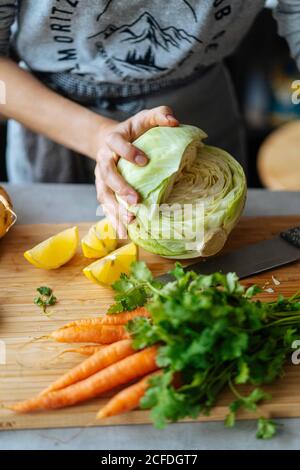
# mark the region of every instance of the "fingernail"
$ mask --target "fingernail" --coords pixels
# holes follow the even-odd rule
[[[137,201],[137,197],[135,195],[131,194],[129,194],[126,199],[128,200],[126,201],[130,204],[135,204]]]
[[[178,122],[176,118],[172,115],[168,114],[167,116],[166,114],[166,119],[170,122],[175,123],[175,122],[177,123]]]
[[[147,162],[147,158],[143,155],[139,154],[135,156],[135,162],[139,165],[145,165]]]

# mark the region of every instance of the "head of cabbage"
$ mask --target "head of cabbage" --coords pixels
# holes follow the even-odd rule
[[[145,167],[139,167],[124,159],[120,159],[118,169],[128,183],[140,194],[141,202],[134,206],[128,206],[123,198],[117,195],[119,202],[136,216],[134,222],[128,225],[128,236],[138,245],[148,251],[165,257],[179,259],[214,255],[224,246],[229,234],[239,219],[245,203],[246,193],[246,179],[242,168],[238,162],[226,152],[216,147],[204,145],[202,141],[207,135],[197,127],[186,125],[175,127],[156,127],[146,132],[135,141],[134,145],[146,153],[150,161]]]

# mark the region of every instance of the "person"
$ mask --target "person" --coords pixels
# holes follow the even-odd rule
[[[6,85],[6,104],[1,106],[0,112],[10,119],[8,125],[7,160],[9,180],[14,183],[27,182],[61,182],[86,183],[92,181],[95,173],[98,200],[105,206],[117,206],[115,193],[122,195],[130,204],[138,202],[139,195],[120,177],[115,164],[120,157],[139,165],[147,165],[147,156],[131,144],[139,135],[154,126],[177,126],[179,122],[197,125],[209,133],[208,141],[229,151],[245,166],[246,162],[243,128],[230,79],[222,60],[235,49],[264,5],[264,0],[170,0],[166,3],[159,0],[40,0],[0,0],[0,81]],[[279,25],[279,33],[286,37],[300,67],[300,17],[299,0],[279,0],[275,15]],[[123,223],[130,221],[131,216],[121,207]],[[122,226],[119,233],[125,234]]]

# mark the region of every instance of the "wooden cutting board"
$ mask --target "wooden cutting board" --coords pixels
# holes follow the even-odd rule
[[[16,225],[0,243],[0,340],[6,344],[6,365],[0,365],[0,404],[4,405],[33,396],[69,368],[82,359],[75,354],[66,354],[57,359],[58,353],[65,349],[65,345],[53,343],[45,339],[37,341],[32,340],[47,334],[70,320],[92,316],[105,312],[112,301],[112,291],[93,284],[84,277],[81,271],[90,261],[83,258],[79,251],[70,263],[56,271],[45,271],[37,269],[27,263],[23,257],[23,252],[48,237],[67,227],[66,225]],[[47,412],[41,412],[28,415],[17,415],[4,408],[0,409],[0,429],[41,428],[84,426],[95,425],[95,414],[108,398],[104,397],[71,408]],[[286,375],[275,384],[264,388],[272,393],[273,401],[260,407],[260,415],[276,417],[300,417],[300,367],[289,365],[286,369]],[[232,234],[225,248],[226,251],[271,237],[282,230],[294,225],[300,225],[300,215],[295,217],[243,218]],[[286,295],[290,295],[300,288],[300,262],[254,277],[244,282],[246,286],[255,283],[262,285],[269,282],[275,293],[263,293],[262,297],[272,300],[280,292]],[[60,302],[51,309],[51,316],[47,317],[33,303],[36,288],[42,285],[51,286]],[[133,424],[150,422],[146,411],[136,411],[123,415],[108,419],[100,424]],[[155,275],[165,272],[173,263],[159,257],[140,251],[140,258],[146,260]],[[199,418],[203,420],[221,420],[227,413],[226,406],[233,398],[226,390],[209,417]],[[81,234],[85,233],[90,224],[82,223],[79,227]],[[279,287],[273,284],[271,273],[280,281]],[[254,416],[249,414],[241,414],[241,418]]]

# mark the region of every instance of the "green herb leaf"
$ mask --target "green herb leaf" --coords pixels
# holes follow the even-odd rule
[[[226,427],[230,428],[234,427],[235,423],[235,416],[236,418],[235,412],[231,411],[227,414],[227,415],[225,419],[224,423]]]
[[[131,274],[133,278],[140,282],[148,282],[152,281],[153,277],[151,272],[144,261],[136,261],[132,263],[131,268]]]
[[[44,303],[41,297],[39,296],[38,296],[34,298],[34,303],[39,306],[43,306],[44,304]]]
[[[249,298],[249,299],[261,292],[262,292],[262,288],[256,285],[251,285],[246,291],[244,295],[244,297]]]
[[[265,392],[259,388],[255,388],[247,397],[243,398],[243,407],[248,410],[251,411],[255,411],[256,409],[257,404],[261,401],[265,400],[269,400],[273,397],[271,395]]]
[[[41,307],[44,313],[48,315],[47,308],[47,307],[55,305],[57,303],[57,299],[53,294],[53,292],[51,288],[44,286],[42,286],[36,289],[39,294],[42,294],[34,298],[34,303],[40,307]]]
[[[121,293],[125,293],[134,287],[134,285],[126,274],[122,273],[119,280],[115,281],[112,285],[113,288],[116,292]]]
[[[125,274],[121,274],[120,279],[114,282],[112,286],[116,293],[114,298],[115,302],[108,310],[107,314],[115,314],[120,312],[133,310],[146,304],[149,294],[149,286],[152,279],[152,274],[144,262],[132,262],[130,277]]]
[[[235,383],[238,384],[243,384],[247,382],[249,378],[249,373],[250,373],[248,364],[246,362],[242,361],[240,361],[238,365],[238,375],[236,375],[235,379]]]
[[[37,288],[37,291],[43,296],[50,296],[52,293],[52,289],[48,287],[44,286],[40,286],[42,287]]]
[[[269,439],[273,437],[276,433],[277,429],[277,425],[274,421],[267,419],[263,417],[258,418],[258,423],[256,437],[259,439]]]
[[[200,414],[208,414],[217,401],[223,389],[228,385],[236,397],[229,407],[229,411],[224,424],[230,428],[234,425],[237,411],[242,408],[255,413],[260,402],[272,398],[259,387],[272,382],[282,374],[285,362],[291,351],[292,341],[300,336],[300,303],[299,294],[286,298],[280,295],[276,301],[267,302],[252,299],[260,290],[259,286],[251,286],[246,290],[239,280],[235,273],[202,275],[191,271],[186,272],[178,262],[172,271],[173,281],[163,285],[153,279],[144,262],[134,263],[128,276],[123,275],[113,286],[116,292],[115,303],[109,310],[114,313],[129,310],[146,304],[152,318],[136,318],[128,323],[127,328],[133,339],[134,348],[140,349],[157,343],[158,351],[156,361],[162,372],[151,380],[149,388],[141,402],[142,407],[150,408],[152,420],[157,427],[164,427],[168,422]],[[261,419],[259,426],[258,437],[265,438],[274,434],[275,423]],[[256,386],[248,396],[243,396],[238,389],[238,384],[248,384]]]

